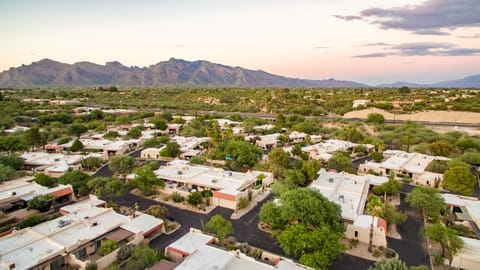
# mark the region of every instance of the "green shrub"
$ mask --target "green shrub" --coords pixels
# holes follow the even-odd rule
[[[243,197],[241,198],[240,199],[238,203],[238,207],[239,209],[243,209],[247,208],[250,203],[250,200],[249,202],[248,198]]]
[[[47,194],[43,195],[40,195],[35,197],[29,201],[28,200],[27,206],[28,204],[28,209],[35,209],[41,212],[45,212],[49,210],[50,210],[51,205],[55,202],[56,198],[53,195]]]
[[[172,200],[177,203],[179,203],[183,201],[184,199],[182,195],[181,197],[181,194],[177,192],[173,192],[172,196]]]
[[[113,240],[107,239],[101,241],[100,252],[101,255],[104,256],[112,252],[116,249],[118,248],[118,247],[117,243]]]
[[[119,252],[117,254],[117,259],[121,261],[125,260],[130,257],[132,249],[133,248],[129,245],[125,245],[121,247],[120,246]]]
[[[202,194],[199,192],[191,192],[187,198],[187,202],[190,204],[195,206],[200,204],[202,201]]]

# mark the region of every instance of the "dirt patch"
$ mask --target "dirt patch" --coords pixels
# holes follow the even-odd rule
[[[363,110],[353,111],[349,112],[344,115],[344,118],[355,118],[366,119],[370,113],[379,113],[383,115],[386,120],[403,120],[435,122],[462,123],[472,123],[476,124],[480,123],[480,113],[469,112],[451,111],[425,111],[409,114],[393,114],[389,112],[376,108],[369,108]]]

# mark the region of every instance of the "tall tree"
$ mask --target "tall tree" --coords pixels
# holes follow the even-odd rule
[[[458,235],[456,231],[440,223],[436,223],[432,225],[427,225],[422,232],[428,237],[439,244],[442,249],[442,256],[449,259],[449,264],[451,264],[454,255],[462,248],[464,244],[462,239]]]
[[[35,146],[40,146],[42,142],[42,137],[40,133],[39,128],[38,126],[33,126],[35,127],[32,127],[26,131],[25,130],[24,137],[25,141],[31,148],[33,152],[35,148]]]
[[[329,166],[335,168],[339,171],[343,171],[351,173],[355,173],[355,168],[351,159],[347,154],[340,152],[335,152],[329,160],[328,163]]]
[[[111,161],[109,165],[109,169],[117,173],[121,174],[125,174],[129,173],[134,169],[135,165],[135,160],[133,157],[126,155],[123,155],[119,156],[115,156]]]
[[[165,182],[162,180],[157,178],[157,177],[151,168],[147,167],[139,167],[141,168],[137,168],[134,170],[135,178],[129,184],[139,189],[145,195],[150,193],[154,187],[158,187],[162,188],[165,186]]]
[[[88,128],[83,124],[77,123],[73,123],[75,124],[71,124],[67,129],[67,133],[70,135],[75,136],[78,138],[84,133],[88,131]]]
[[[89,175],[82,172],[78,170],[75,170],[67,172],[65,174],[59,177],[58,182],[61,184],[70,184],[77,195],[87,195],[89,192],[87,185],[88,180],[91,178]]]
[[[22,137],[12,135],[10,136],[6,136],[0,137],[0,151],[4,151],[8,153],[6,154],[9,155],[12,153],[21,151],[25,151],[29,149],[28,145],[25,142]]]
[[[290,162],[288,154],[281,148],[273,148],[268,155],[268,159],[267,164],[268,170],[273,173],[276,178],[281,177],[281,174],[282,176],[284,170],[285,170],[290,167],[289,166]]]
[[[440,215],[440,212],[445,209],[445,201],[440,194],[438,190],[432,188],[419,186],[414,188],[411,192],[407,194],[406,198],[406,202],[408,202],[411,206],[416,208],[420,210],[423,210],[424,214],[433,219],[437,219]]]
[[[88,180],[87,185],[88,188],[93,191],[94,194],[100,198],[105,200],[109,200],[113,196],[120,196],[126,193],[126,187],[118,178],[112,177],[96,177]]]

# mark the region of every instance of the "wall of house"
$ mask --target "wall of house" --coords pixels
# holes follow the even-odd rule
[[[77,266],[81,269],[84,269],[87,263],[87,262],[82,261],[78,259],[72,254],[69,254],[65,256],[65,264],[72,266]]]
[[[478,258],[475,260],[471,258],[466,258],[460,255],[461,256],[456,256],[453,258],[451,266],[456,269],[475,270],[480,269],[480,258]]]
[[[355,226],[351,224],[348,224],[347,227],[345,235],[346,235],[346,238],[351,239],[358,239],[360,243],[361,242],[364,243],[369,244],[370,238],[370,228],[368,227],[361,227]],[[385,247],[387,246],[386,237],[386,233],[382,227],[374,227],[373,233],[372,244],[376,246],[381,246]],[[357,237],[355,237],[355,232],[358,232]]]

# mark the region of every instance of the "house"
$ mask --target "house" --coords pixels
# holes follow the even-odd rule
[[[147,236],[155,232],[159,233],[163,232],[163,221],[145,214],[134,217],[128,217],[117,213],[110,208],[97,207],[89,201],[81,202],[76,206],[70,206],[70,210],[61,210],[64,215],[58,218],[27,228],[17,231],[0,239],[0,269],[64,269],[64,267],[74,267],[83,268],[90,262],[96,263],[98,269],[102,269],[116,261],[116,257],[119,248],[107,255],[102,257],[99,252],[102,241],[108,239],[115,241],[120,246],[127,244],[132,245],[137,245]]]
[[[480,200],[477,198],[465,196],[458,195],[454,194],[442,193],[441,195],[445,200],[446,205],[448,210],[455,215],[457,221],[464,222],[464,225],[467,225],[473,229],[473,231],[479,232],[480,226]],[[480,235],[477,236],[480,237]]]
[[[249,257],[238,250],[234,250],[230,251],[222,249],[213,245],[217,238],[204,234],[199,230],[191,228],[189,232],[176,241],[166,247],[165,252],[166,257],[173,261],[178,262],[169,269],[185,270],[196,269],[237,269],[260,270],[303,270],[311,268],[298,264],[290,260],[277,255],[266,252],[262,252],[261,259],[259,260]]]
[[[57,201],[70,201],[74,199],[74,195],[73,188],[69,185],[59,185],[56,187],[49,188],[30,181],[32,181],[32,178],[20,178],[22,179],[13,180],[2,183],[2,188],[0,192],[0,210],[6,212],[10,212],[27,207],[28,200],[29,201],[37,196],[42,195],[50,194],[56,197]]]
[[[269,186],[273,181],[273,176],[271,173],[258,171],[249,171],[245,173],[229,171],[225,171],[222,169],[208,166],[194,165],[190,165],[188,161],[178,160],[174,160],[154,171],[158,178],[163,179],[166,183],[166,187],[161,191],[169,193],[178,192],[186,197],[191,192],[206,190],[211,190],[213,195],[211,202],[212,204],[236,210],[239,202],[241,198],[248,198],[250,192],[252,199],[262,192],[262,186]],[[262,181],[260,175],[264,175]]]
[[[165,147],[164,145],[163,147],[157,148],[147,148],[141,151],[140,158],[143,159],[151,159],[156,160],[160,159],[160,153]]]
[[[165,132],[170,135],[179,135],[182,124],[167,124],[167,128],[166,128]]]
[[[377,217],[369,215],[359,215],[354,220],[353,224],[347,224],[345,235],[347,239],[356,239],[363,243],[368,243],[372,240],[372,245],[386,247],[387,245],[386,237],[387,227],[387,223],[384,219]]]
[[[433,156],[417,153],[411,153],[398,150],[387,150],[383,152],[385,160],[380,163],[370,161],[360,165],[358,172],[360,174],[367,174],[370,170],[382,176],[388,176],[392,172],[398,177],[402,176],[411,178],[415,182],[424,183],[430,187],[435,180],[435,175],[424,175],[423,179],[419,179],[433,160],[439,160],[448,161],[449,158],[438,156]]]
[[[480,240],[476,239],[468,238],[464,237],[460,237],[463,241],[464,245],[462,249],[461,249],[454,255],[452,260],[451,267],[456,269],[475,270],[480,269]]]
[[[369,243],[370,239],[378,246],[386,246],[386,222],[382,219],[375,218],[364,214],[365,205],[368,197],[370,186],[380,185],[388,181],[388,177],[383,177],[371,175],[355,175],[342,172],[341,173],[329,172],[322,168],[318,173],[318,178],[311,183],[310,187],[319,190],[322,195],[332,202],[340,205],[342,219],[346,225],[347,229],[347,237],[353,239],[357,239],[362,242]]]
[[[302,151],[308,154],[311,159],[315,159],[323,161],[328,161],[332,156],[334,152],[352,152],[356,147],[361,146],[366,147],[369,152],[373,150],[375,146],[368,144],[362,144],[362,145],[354,143],[347,141],[332,139],[331,139],[312,145],[306,146],[301,148]]]
[[[276,147],[278,142],[278,137],[281,135],[278,133],[273,133],[275,134],[263,135],[250,135],[245,137],[245,140],[250,141],[255,141],[255,145],[265,150],[268,150]]]
[[[124,140],[120,140],[112,141],[104,139],[89,139],[81,138],[80,141],[84,146],[83,150],[86,151],[98,152],[102,152],[104,159],[108,159],[114,156],[121,155],[125,154],[131,150],[136,148],[139,144],[139,139]],[[70,148],[74,141],[69,142],[69,143],[61,145],[65,148]]]
[[[62,175],[70,169],[78,169],[81,167],[81,163],[84,157],[83,155],[67,155],[59,153],[32,152],[25,152],[19,156],[24,160],[24,166],[28,169],[39,172],[43,172],[51,177],[58,177]]]
[[[353,100],[353,106],[351,107],[356,108],[360,106],[366,106],[371,102],[370,100],[360,99],[358,100]]]

